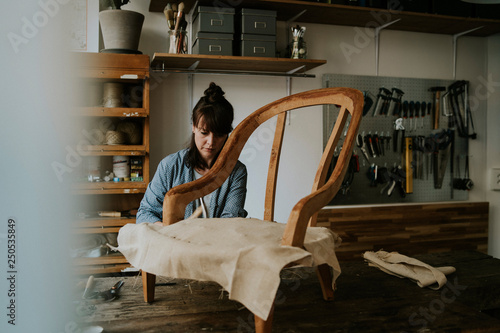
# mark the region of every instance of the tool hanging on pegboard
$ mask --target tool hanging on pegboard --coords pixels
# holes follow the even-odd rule
[[[377,100],[375,106],[372,116],[385,115],[388,111],[389,102],[391,97],[391,91],[388,89],[383,87],[379,87],[379,92],[377,96]]]
[[[406,175],[405,190],[406,193],[413,193],[413,138],[411,137],[406,137],[405,140],[405,152],[403,156],[404,160],[405,172]]]
[[[452,131],[448,130],[444,130],[439,133],[432,135],[435,143],[435,148],[433,161],[434,173],[434,189],[441,189],[448,162],[450,157],[453,139],[453,135]]]
[[[477,133],[475,133],[472,115],[470,108],[468,92],[468,81],[461,80],[463,81],[458,81],[449,86],[448,90],[449,94],[449,100],[456,124],[455,125],[457,129],[459,137],[475,139],[477,138]]]
[[[386,115],[399,116],[401,109],[402,97],[405,93],[400,89],[394,87],[391,94],[390,99],[388,111]]]
[[[469,156],[465,156],[465,173],[463,178],[461,177],[460,166],[460,157],[458,154],[457,159],[457,177],[453,179],[453,188],[459,190],[464,190],[468,191],[472,190],[472,189],[474,185],[473,181],[469,178]]]
[[[366,116],[368,114],[372,107],[375,99],[375,96],[369,91],[364,91],[363,94],[364,98],[363,115],[364,116]]]
[[[440,86],[430,87],[429,91],[431,91],[433,95],[432,110],[434,120],[433,123],[433,129],[438,129],[440,128],[439,121],[441,110],[440,105],[441,107],[441,92],[446,90],[446,87]]]

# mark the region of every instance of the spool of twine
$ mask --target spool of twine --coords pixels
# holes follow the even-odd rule
[[[129,85],[127,90],[128,92],[128,106],[132,108],[140,108],[142,104],[143,95],[142,94],[142,90],[139,86],[135,85]]]
[[[90,83],[88,86],[88,93],[86,93],[86,95],[87,105],[92,107],[97,106],[98,106],[102,103],[103,95],[103,84],[101,83]]]
[[[125,144],[126,137],[125,133],[118,131],[107,131],[106,134],[106,144],[111,145]]]
[[[110,118],[108,117],[105,117],[97,119],[93,125],[93,128],[97,129],[105,133],[110,130],[115,130],[116,128],[115,122]]]
[[[140,143],[142,138],[141,137],[141,131],[139,126],[136,122],[128,121],[123,121],[125,122],[120,122],[117,126],[117,131],[120,131],[126,134],[127,142],[127,143],[135,145]]]
[[[103,86],[103,107],[123,107],[124,85],[120,83],[109,82],[105,82]]]
[[[94,128],[89,131],[90,139],[90,143],[93,145],[99,145],[104,143],[105,141],[105,133],[99,129]]]

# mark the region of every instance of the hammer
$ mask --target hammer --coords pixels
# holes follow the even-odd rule
[[[433,129],[439,129],[440,106],[440,99],[441,91],[445,91],[446,89],[445,87],[439,86],[435,86],[437,87],[432,87],[428,90],[433,93],[433,104],[434,120]]]

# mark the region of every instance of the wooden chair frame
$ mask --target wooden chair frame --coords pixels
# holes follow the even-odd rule
[[[339,114],[321,159],[313,184],[312,193],[298,201],[291,211],[282,239],[282,245],[303,247],[304,239],[308,226],[315,226],[317,212],[331,201],[340,188],[350,160],[353,147],[362,116],[363,96],[360,91],[349,88],[325,88],[295,94],[273,102],[257,110],[242,121],[230,135],[215,164],[205,176],[195,181],[174,187],[166,194],[163,204],[163,225],[169,225],[184,219],[185,209],[189,203],[212,192],[222,185],[231,173],[240,154],[246,142],[250,136],[260,125],[274,116],[278,116],[274,141],[271,153],[266,190],[264,220],[273,221],[277,174],[286,120],[286,111],[310,106],[332,104],[340,106]],[[332,278],[330,268],[325,264],[317,267],[317,271],[323,293],[323,297],[327,300],[333,300]],[[145,303],[154,301],[155,275],[142,271],[142,277]],[[329,179],[325,184],[327,172],[335,150],[350,114],[350,119],[343,145],[335,167]],[[267,321],[255,316],[256,332],[271,332],[273,309],[269,316]]]

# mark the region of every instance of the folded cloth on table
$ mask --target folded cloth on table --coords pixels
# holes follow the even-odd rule
[[[433,267],[419,260],[394,252],[390,253],[382,250],[376,252],[370,251],[365,252],[363,256],[370,266],[376,267],[389,274],[403,278],[408,278],[416,282],[421,287],[428,287],[435,290],[439,289],[448,282],[445,275],[451,274],[457,270],[453,267],[449,266],[443,267]]]

